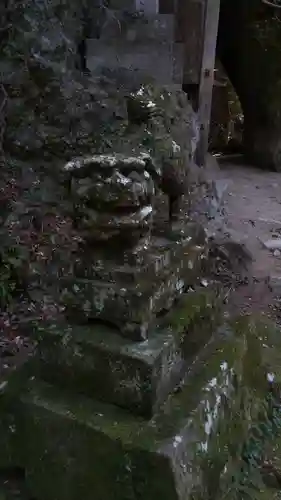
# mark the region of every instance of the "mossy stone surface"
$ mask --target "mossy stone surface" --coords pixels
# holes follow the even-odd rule
[[[260,396],[256,389],[257,383],[263,380],[265,389],[267,367],[261,352],[263,340],[226,326],[219,334],[216,340],[207,346],[193,365],[180,390],[172,395],[152,419],[146,420],[113,406],[98,402],[69,391],[64,391],[36,380],[32,381],[21,397],[22,407],[18,415],[21,428],[24,432],[24,446],[21,442],[22,462],[26,468],[29,486],[34,497],[47,499],[75,499],[82,496],[86,499],[94,496],[95,500],[113,499],[148,500],[158,498],[165,500],[186,500],[200,494],[205,498],[212,480],[213,488],[219,488],[222,474],[229,461],[230,455],[238,453],[249,430],[249,411],[253,420],[260,410]],[[263,390],[261,382],[258,387]]]

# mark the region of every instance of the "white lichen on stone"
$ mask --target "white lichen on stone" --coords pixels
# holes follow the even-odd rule
[[[173,447],[175,448],[180,444],[181,444],[183,440],[182,436],[178,435],[176,436],[175,437],[173,443]]]
[[[275,378],[275,374],[273,373],[267,373],[267,381],[271,383],[274,382]]]

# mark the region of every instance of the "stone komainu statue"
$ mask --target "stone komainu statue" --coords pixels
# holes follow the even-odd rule
[[[81,239],[81,246],[74,257],[75,263],[66,275],[62,277],[60,299],[66,309],[66,313],[82,320],[99,319],[115,325],[123,335],[137,341],[145,340],[156,316],[160,311],[169,310],[174,301],[193,280],[195,265],[199,264],[205,248],[206,238],[204,230],[199,226],[184,221],[179,228],[167,228],[167,231],[159,233],[153,229],[153,221],[155,213],[155,186],[161,179],[161,173],[148,153],[132,156],[117,154],[108,154],[74,159],[64,166],[63,175],[71,202],[69,207],[74,226]]]

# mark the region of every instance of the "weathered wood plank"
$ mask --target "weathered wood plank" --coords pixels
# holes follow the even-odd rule
[[[177,30],[177,41],[183,42],[185,47],[184,62],[184,70],[183,83],[188,85],[193,84],[198,84],[199,86],[204,37],[204,26],[205,4],[205,0],[185,0],[178,3]]]
[[[206,154],[208,150],[208,144],[210,123],[212,100],[212,95],[214,80],[214,70],[218,29],[220,5],[220,0],[206,0],[205,9],[204,39],[200,77],[199,96],[199,102],[198,111],[200,127],[200,139],[197,154],[197,161],[199,165],[203,166],[205,163]]]

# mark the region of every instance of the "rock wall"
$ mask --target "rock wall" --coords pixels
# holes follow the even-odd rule
[[[25,3],[14,5],[9,14],[13,16],[13,26],[7,25],[7,32],[2,42],[3,49],[1,62],[2,66],[3,83],[8,100],[6,119],[6,129],[3,141],[6,160],[10,157],[42,167],[43,162],[46,173],[59,171],[62,164],[76,156],[103,153],[137,154],[144,152],[150,154],[161,167],[163,174],[162,187],[167,194],[176,198],[191,192],[198,181],[198,172],[194,164],[194,155],[198,138],[197,118],[185,94],[170,81],[170,85],[164,85],[160,77],[158,81],[143,71],[133,70],[123,65],[111,67],[110,60],[105,57],[97,72],[88,77],[75,70],[76,42],[83,30],[83,14],[81,10],[63,9],[60,3],[53,2],[47,7],[36,0],[26,0]],[[133,15],[131,32],[137,29]],[[166,23],[162,24],[158,30],[166,31]],[[130,23],[126,17],[127,33]],[[147,45],[145,54],[147,59]]]
[[[187,149],[187,154],[193,151],[196,138],[196,119],[184,93],[155,84],[149,74],[138,98],[134,98],[135,102],[134,107],[145,107],[151,99],[152,105],[150,111],[142,113],[142,117],[131,116],[142,111],[132,109],[132,94],[141,88],[139,77],[132,76],[129,69],[111,68],[105,67],[97,78],[83,78],[78,72],[72,71],[75,54],[75,42],[81,30],[79,12],[61,8],[61,3],[52,2],[47,8],[38,1],[26,0],[26,3],[16,4],[10,13],[13,17],[13,26],[7,29],[7,36],[2,39],[1,70],[3,84],[9,99],[5,140],[5,149],[7,153],[34,158],[41,156],[43,147],[45,158],[61,158],[66,159],[76,154],[88,153],[116,149],[130,148],[162,150],[167,149],[167,156],[171,154],[175,142]],[[162,141],[162,146],[156,147],[153,143],[155,137],[155,142]],[[13,42],[10,44],[9,30],[13,35]],[[157,134],[152,133],[153,127],[159,129]]]

